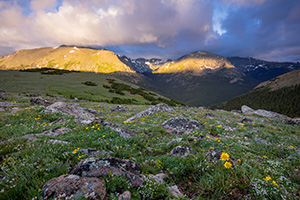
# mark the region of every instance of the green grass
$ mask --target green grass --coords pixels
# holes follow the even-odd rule
[[[20,93],[25,92],[29,94],[40,94],[46,96],[57,96],[74,99],[75,98],[88,100],[92,101],[116,103],[129,102],[129,104],[151,104],[151,102],[141,95],[137,94],[133,94],[126,92],[122,95],[109,92],[109,90],[102,86],[108,84],[108,79],[113,77],[107,74],[100,74],[85,72],[74,72],[54,74],[43,74],[38,72],[10,71],[0,71],[0,81],[1,89],[7,92]],[[123,84],[131,88],[139,88],[138,86],[116,79],[117,83]],[[158,95],[155,96],[168,100]],[[89,86],[92,82],[93,87]]]
[[[175,107],[176,113],[159,113],[127,123],[123,123],[129,117],[147,108],[147,105],[127,105],[128,113],[118,113],[106,114],[116,105],[94,102],[80,102],[80,106],[98,110],[101,114],[100,116],[128,129],[135,130],[136,136],[130,139],[121,138],[118,133],[99,124],[86,125],[74,123],[73,118],[66,117],[66,121],[60,125],[52,125],[50,123],[63,115],[57,114],[46,114],[39,112],[44,108],[40,106],[34,106],[29,103],[31,97],[19,96],[13,94],[5,97],[11,102],[23,103],[15,113],[10,111],[0,112],[0,167],[0,199],[24,199],[41,198],[40,190],[45,183],[52,178],[67,173],[81,160],[88,157],[81,152],[74,149],[94,148],[113,151],[112,157],[131,160],[141,164],[142,174],[146,176],[162,172],[166,173],[165,184],[157,185],[151,179],[146,181],[143,187],[132,188],[125,177],[103,177],[106,182],[107,192],[110,199],[117,199],[117,194],[127,190],[131,191],[133,199],[172,199],[166,187],[176,184],[185,195],[184,199],[299,199],[300,181],[300,167],[299,163],[300,155],[295,151],[300,149],[300,127],[288,125],[266,119],[253,118],[253,122],[242,124],[241,119],[250,116],[236,115],[230,112],[215,111],[204,109]],[[161,126],[163,122],[176,116],[180,116],[197,120],[205,125],[204,129],[180,136],[167,133]],[[32,133],[39,133],[52,128],[61,126],[73,129],[70,132],[51,137],[43,136],[32,142],[22,139],[22,135]],[[213,148],[227,153],[234,161],[233,167],[229,169],[224,168],[225,161],[209,159],[206,155]],[[185,158],[170,157],[168,153],[179,144],[192,148],[192,154]],[[51,139],[70,141],[70,145],[52,144],[47,142]],[[192,141],[187,137],[204,135],[204,140]],[[261,144],[254,142],[254,138],[260,138],[265,140],[267,144]],[[212,113],[214,117],[206,118],[205,113]],[[263,180],[268,176],[272,178],[268,181]],[[173,138],[175,142],[167,145]],[[97,84],[97,80],[88,79]],[[277,186],[271,181],[276,181]],[[79,84],[83,86],[80,79]],[[233,130],[228,130],[229,126]]]

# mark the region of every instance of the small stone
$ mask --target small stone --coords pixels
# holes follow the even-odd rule
[[[118,198],[118,200],[131,200],[131,192],[130,191],[126,191],[122,193]]]
[[[128,112],[126,107],[123,107],[119,105],[117,106],[108,112],[108,114],[110,114],[114,112],[127,112],[128,114]]]
[[[191,151],[189,147],[182,146],[178,146],[174,148],[173,148],[170,153],[171,156],[183,157],[187,157],[191,152]]]

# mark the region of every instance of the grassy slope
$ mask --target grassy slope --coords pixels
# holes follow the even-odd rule
[[[211,108],[216,108],[228,110],[234,110],[238,109],[243,105],[247,105],[254,109],[264,109],[276,112],[287,115],[291,117],[300,117],[300,70],[296,70],[285,74],[273,79],[269,81],[264,82],[260,84],[253,90],[247,93],[240,96],[235,97],[221,104],[211,106]]]
[[[44,75],[40,73],[36,72],[3,71],[0,71],[0,84],[2,89],[8,92],[18,93],[25,92],[31,94],[31,93],[45,95],[61,96],[69,98],[71,97],[74,98],[76,97],[80,99],[92,100],[97,101],[101,99],[110,99],[114,97],[125,98],[130,98],[134,99],[139,103],[144,103],[149,102],[139,95],[132,95],[126,91],[124,96],[108,92],[108,89],[104,88],[103,84],[108,84],[107,78],[113,78],[107,74],[94,73],[82,72],[78,73],[74,72],[61,75]],[[97,86],[87,86],[81,83],[87,81],[91,81],[97,84]],[[124,82],[125,81],[118,80],[118,82],[123,83],[130,85],[135,88],[138,88],[138,86]]]
[[[115,132],[98,124],[88,126],[74,123],[72,118],[67,117],[67,121],[61,125],[51,125],[51,122],[60,117],[60,114],[46,114],[40,113],[43,107],[29,105],[30,97],[11,96],[4,96],[11,102],[15,101],[22,104],[17,112],[0,112],[0,130],[1,134],[0,153],[0,178],[0,199],[24,199],[41,198],[40,190],[45,183],[52,178],[67,173],[81,160],[88,157],[75,149],[94,148],[113,151],[111,156],[123,159],[129,159],[140,163],[142,168],[142,174],[146,175],[163,172],[167,174],[166,184],[156,185],[151,181],[146,181],[145,186],[138,188],[132,188],[124,178],[112,177],[105,178],[109,199],[117,199],[117,193],[121,193],[126,190],[130,190],[132,194],[132,199],[141,199],[141,193],[147,199],[172,199],[165,188],[175,183],[186,197],[181,199],[270,199],[299,199],[300,181],[299,152],[300,126],[292,126],[262,118],[253,117],[253,122],[244,124],[240,121],[247,116],[225,112],[191,108],[176,108],[176,113],[161,113],[136,120],[130,123],[124,124],[123,121],[132,115],[147,108],[147,106],[128,106],[129,113],[115,113],[107,115],[108,110],[116,106],[102,103],[86,102],[80,102],[82,107],[97,109],[103,114],[99,115],[129,129],[136,130],[136,136],[131,139],[123,139]],[[175,116],[183,116],[197,120],[205,125],[204,130],[197,130],[189,134],[178,136],[168,133],[161,128],[161,123]],[[60,126],[72,128],[71,132],[52,137],[42,137],[32,142],[28,142],[20,136],[30,133],[37,133]],[[230,158],[234,159],[234,166],[228,170],[224,166],[224,161],[210,159],[205,155],[213,148],[229,154]],[[183,145],[191,148],[194,152],[186,158],[171,157],[167,154],[177,145]],[[71,145],[52,144],[47,142],[51,139],[57,139],[69,141]],[[196,141],[188,139],[188,136],[201,136],[205,136],[203,140]],[[265,140],[265,144],[256,143],[253,138],[260,138]],[[268,181],[264,180],[267,176],[272,178]],[[207,112],[212,117],[205,117]],[[167,145],[174,138],[174,143]]]

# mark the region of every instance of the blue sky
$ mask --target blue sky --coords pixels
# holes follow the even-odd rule
[[[194,51],[208,51],[225,56],[249,56],[268,60],[287,61],[300,61],[300,4],[300,0],[157,0],[35,0],[0,0],[0,55],[6,55],[20,49],[36,48],[48,46],[56,46],[60,44],[102,47],[112,50],[116,53],[134,58],[139,57],[157,57],[165,59],[170,58],[174,59]]]

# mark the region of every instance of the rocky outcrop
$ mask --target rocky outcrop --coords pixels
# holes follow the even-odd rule
[[[112,173],[116,176],[121,176],[125,175],[125,176],[130,182],[133,186],[133,187],[137,187],[141,185],[144,181],[142,177],[140,175],[141,170],[140,168],[140,164],[132,161],[119,159],[117,158],[89,158],[82,161],[78,164],[75,167],[70,173],[84,177],[96,177],[107,176],[111,173]]]
[[[72,116],[75,116],[75,121],[82,123],[89,124],[93,122],[96,118],[95,117],[92,113],[87,112],[75,105],[70,105],[66,103],[62,102],[57,102],[45,108],[42,112],[45,113],[59,113]]]
[[[168,189],[172,196],[176,198],[180,198],[184,196],[179,190],[177,185],[172,185],[174,186],[169,186]]]
[[[283,122],[287,124],[296,124],[300,125],[300,121],[299,118],[291,118],[285,115],[280,114],[275,112],[264,110],[262,109],[254,110],[251,108],[245,105],[244,104],[241,108],[242,113],[244,114],[253,115],[251,114],[260,115],[258,116],[269,118],[269,119]]]
[[[105,127],[106,126],[119,133],[121,137],[126,138],[124,139],[133,138],[131,137],[135,135],[135,133],[133,131],[129,130],[118,125],[113,123],[108,120],[104,119],[101,119],[101,125],[102,123]]]
[[[108,114],[110,114],[114,112],[127,112],[128,114],[128,112],[126,107],[123,107],[119,105],[117,106],[108,112]]]
[[[52,102],[47,100],[39,96],[37,97],[35,97],[31,98],[30,102],[31,104],[40,105],[48,106],[54,103]]]
[[[200,129],[200,130],[204,128],[204,125],[195,120],[192,120],[184,118],[176,117],[177,118],[173,118],[166,121],[162,124],[162,127],[166,129],[168,133],[173,133],[181,135],[184,134],[195,131]]]
[[[130,191],[126,191],[122,193],[118,198],[118,200],[131,200],[131,192]]]
[[[71,131],[71,129],[62,127],[57,128],[51,129],[42,133],[38,134],[27,134],[22,137],[27,138],[36,137],[45,136],[55,136],[63,133],[67,133],[67,132]]]
[[[138,118],[146,117],[146,116],[154,114],[160,112],[174,112],[175,110],[175,109],[171,107],[164,103],[159,103],[161,104],[158,104],[139,113],[138,113],[135,115],[131,117],[124,121],[128,122],[131,121],[132,121]]]
[[[94,177],[80,177],[76,175],[63,175],[56,178],[49,180],[42,188],[41,192],[44,198],[45,199],[60,198],[58,199],[65,198],[71,199],[76,198],[88,198],[102,200],[106,197],[106,189],[104,180]]]

